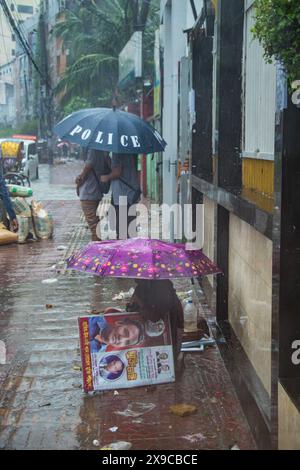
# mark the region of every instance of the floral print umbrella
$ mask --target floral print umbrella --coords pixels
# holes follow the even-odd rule
[[[128,278],[141,279],[172,279],[188,277],[189,278],[221,273],[221,270],[199,250],[191,251],[186,250],[184,244],[176,244],[153,239],[135,238],[136,239],[118,240],[91,243],[72,256],[67,261],[67,268],[70,269],[104,277]]]

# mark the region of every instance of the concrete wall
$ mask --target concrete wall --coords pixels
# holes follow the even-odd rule
[[[272,299],[272,242],[246,223],[234,215],[230,213],[229,256],[229,320],[238,338],[262,383],[270,396],[271,394],[271,321]]]
[[[278,384],[278,432],[279,442],[278,444],[279,450],[300,450],[300,416],[299,412],[288,396],[281,384]]]
[[[176,187],[177,165],[177,143],[178,121],[178,64],[180,60],[186,53],[186,36],[183,32],[186,26],[187,10],[187,4],[186,0],[174,0],[167,3],[164,8],[162,18],[162,34],[164,53],[164,91],[163,114],[163,136],[168,144],[163,159],[163,177],[164,181],[163,188],[163,198],[164,202],[170,205],[176,203],[177,199]]]
[[[215,259],[215,216],[216,206],[214,202],[206,197],[205,196],[203,201],[204,205],[204,244],[203,251],[206,256],[210,259],[214,261]],[[207,280],[213,289],[214,283],[214,276],[208,276]]]

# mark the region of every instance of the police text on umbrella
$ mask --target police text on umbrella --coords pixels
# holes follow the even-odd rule
[[[91,137],[92,131],[91,129],[83,129],[81,126],[77,125],[70,133],[71,136],[80,135],[82,141],[86,141]],[[134,148],[138,148],[141,147],[138,136],[132,135],[133,136],[123,135],[120,138],[120,143],[124,148],[128,147],[131,139]],[[95,143],[103,144],[106,139],[108,145],[113,145],[114,134],[112,133],[105,134],[101,131],[97,131],[97,135],[95,139]]]

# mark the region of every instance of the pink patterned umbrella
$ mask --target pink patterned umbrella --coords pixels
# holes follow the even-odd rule
[[[221,273],[221,270],[199,250],[195,251],[187,251],[184,244],[179,244],[169,243],[157,240],[138,238],[133,239],[108,241],[91,243],[75,254],[67,260],[67,268],[105,277],[144,279],[171,279],[189,277],[189,278]]]

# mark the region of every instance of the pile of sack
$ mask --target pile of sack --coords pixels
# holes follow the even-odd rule
[[[41,202],[38,202],[32,198],[32,189],[16,185],[7,185],[7,187],[11,197],[11,201],[18,221],[19,228],[17,234],[10,231],[4,224],[0,223],[0,245],[5,245],[17,242],[20,243],[24,243],[28,240],[42,240],[49,239],[52,237],[54,230],[53,216],[46,211]]]
[[[52,215],[45,210],[41,202],[38,202],[33,199],[26,199],[23,197],[12,197],[12,202],[18,221],[19,227],[18,234],[18,243],[25,243],[28,239],[34,240],[39,239],[44,240],[52,237],[54,229],[54,225]]]

